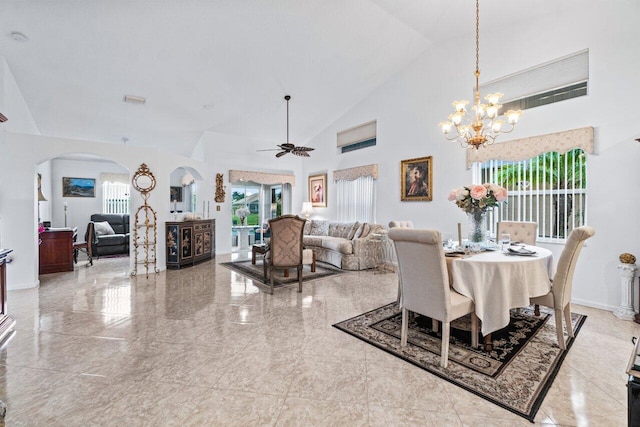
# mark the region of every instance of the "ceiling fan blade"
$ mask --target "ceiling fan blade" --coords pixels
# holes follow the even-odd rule
[[[276,158],[279,158],[288,153],[290,151],[282,151],[276,154]]]
[[[315,149],[308,147],[300,146],[293,149],[296,151],[312,151]]]
[[[284,150],[290,150],[288,151],[295,149],[295,145],[291,143],[282,143],[284,144],[280,144],[277,146]]]
[[[255,151],[276,151],[281,150],[277,148],[275,149],[259,149]]]
[[[309,157],[311,156],[307,153],[309,152],[303,151],[294,150],[291,152],[295,155],[302,157]]]

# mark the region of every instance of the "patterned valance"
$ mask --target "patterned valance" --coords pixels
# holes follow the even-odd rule
[[[110,182],[115,183],[130,184],[129,176],[128,174],[114,173],[101,173],[100,176],[100,181],[103,182]]]
[[[295,176],[292,174],[279,174],[250,171],[233,170],[229,170],[229,179],[230,183],[245,182],[249,181],[264,185],[289,184],[293,186],[295,185]]]
[[[594,132],[593,127],[585,127],[577,129],[532,137],[498,143],[477,149],[467,149],[467,169],[469,169],[474,162],[485,162],[491,160],[519,161],[532,158],[544,153],[553,151],[563,154],[575,148],[580,148],[591,155],[594,151]]]
[[[341,180],[352,181],[361,177],[371,176],[375,179],[378,179],[378,164],[372,164],[370,165],[360,166],[351,168],[333,171],[333,181],[337,181]]]

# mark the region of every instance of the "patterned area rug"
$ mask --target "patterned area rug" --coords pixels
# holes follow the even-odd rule
[[[261,284],[269,286],[269,280],[264,281],[263,265],[261,260],[258,260],[254,266],[249,259],[243,261],[225,262],[220,264],[249,278]],[[348,272],[323,263],[316,263],[316,272],[311,272],[309,264],[304,266],[302,275],[303,279],[303,287],[305,282],[333,275]],[[284,270],[274,270],[274,286],[275,288],[293,283],[297,283],[296,269],[289,269],[290,277],[284,277]]]
[[[532,307],[512,311],[510,325],[492,334],[493,348],[489,354],[482,349],[473,349],[470,345],[470,316],[452,322],[449,355],[449,366],[445,369],[440,367],[440,349],[441,341],[439,335],[431,330],[431,319],[417,315],[409,324],[408,345],[404,348],[400,347],[401,316],[399,305],[395,302],[336,324],[333,326],[436,375],[481,397],[533,422],[536,414],[564,359],[572,344],[574,339],[568,340],[566,352],[558,347],[553,312],[541,307],[541,317],[534,316]],[[587,317],[572,312],[572,321],[576,336]]]

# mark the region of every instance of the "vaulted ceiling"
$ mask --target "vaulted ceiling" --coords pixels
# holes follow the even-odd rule
[[[290,138],[300,144],[310,139],[427,50],[430,45],[447,38],[474,33],[475,3],[470,0],[87,0],[0,0],[0,55],[5,57],[41,134],[116,143],[158,147],[189,155],[205,131],[282,143],[286,138],[284,94],[290,94]],[[482,0],[483,27],[489,28],[505,20],[518,21],[576,6],[578,0],[563,2],[544,0],[535,4],[502,0]],[[123,103],[125,94],[147,98],[144,105]],[[27,41],[15,40],[14,31],[26,35]]]

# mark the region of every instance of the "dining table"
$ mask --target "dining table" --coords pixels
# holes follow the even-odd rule
[[[473,300],[475,305],[475,312],[481,323],[481,334],[487,338],[491,333],[507,326],[510,320],[510,309],[530,306],[530,298],[540,296],[549,292],[554,271],[553,256],[552,251],[537,246],[520,245],[510,247],[505,250],[488,250],[473,254],[457,256],[446,256],[451,286],[459,293]]]

